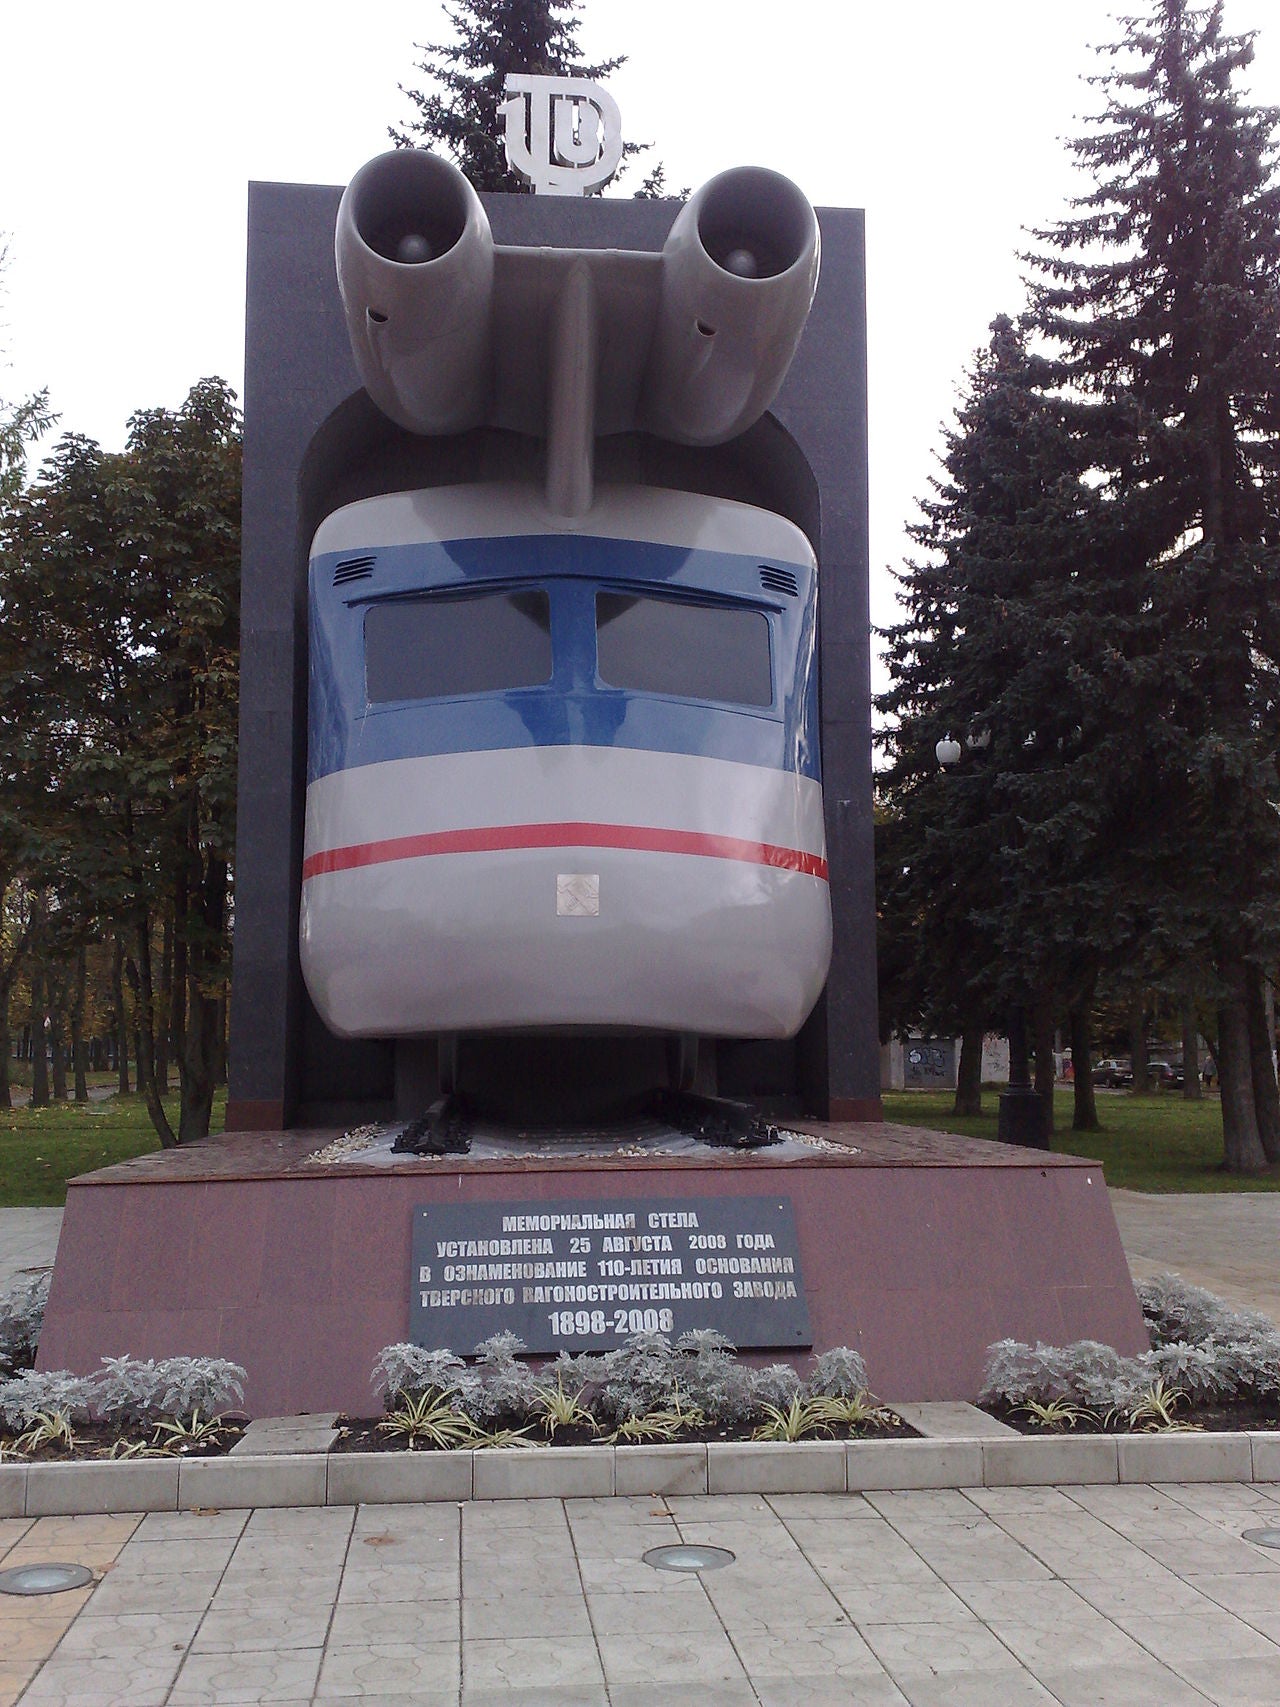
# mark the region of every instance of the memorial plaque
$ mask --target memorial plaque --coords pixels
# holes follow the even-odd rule
[[[536,1353],[609,1349],[640,1331],[662,1332],[673,1338],[690,1329],[714,1328],[740,1348],[806,1348],[812,1343],[790,1198],[726,1196],[717,1198],[631,1199],[419,1206],[414,1211],[409,1339],[420,1346],[469,1354],[477,1343],[500,1331],[513,1331]]]

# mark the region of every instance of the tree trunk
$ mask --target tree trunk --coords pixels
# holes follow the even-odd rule
[[[86,1069],[86,1047],[83,1031],[87,981],[86,948],[82,943],[77,952],[70,1015],[70,1026],[74,1090],[74,1100],[78,1103],[88,1103],[88,1096]]]
[[[225,1085],[227,1081],[227,1038],[228,1004],[224,986],[218,1000],[216,1056],[215,1061],[215,1082],[219,1085]]]
[[[1200,1077],[1199,1038],[1198,1018],[1194,1002],[1187,1000],[1182,1008],[1182,1044],[1184,1080],[1183,1097],[1187,1100],[1201,1100],[1203,1095]]]
[[[155,1016],[149,919],[145,915],[135,924],[134,935],[137,959],[125,959],[125,969],[134,999],[137,1046],[138,1077],[151,1121],[163,1148],[176,1147],[177,1140],[164,1109],[155,1074]]]
[[[1138,991],[1131,1000],[1129,1019],[1130,1051],[1133,1076],[1132,1089],[1134,1093],[1146,1093],[1150,1088],[1146,1035],[1145,1012],[1145,992]]]
[[[1052,1009],[1046,1001],[1036,1003],[1033,1016],[1035,1059],[1035,1072],[1034,1087],[1045,1109],[1046,1130],[1051,1136],[1054,1131],[1054,1094],[1056,1078],[1056,1066],[1054,1050],[1055,1034]]]
[[[64,1016],[62,1004],[65,994],[65,980],[55,992],[51,992],[50,1011],[50,1033],[53,1099],[58,1103],[66,1101],[68,1088],[67,1073],[67,1059],[64,1038]]]
[[[171,919],[166,915],[162,929],[160,985],[154,1010],[160,1023],[154,1025],[153,1032],[156,1082],[160,1096],[168,1095],[169,1089],[170,1037],[169,1025],[173,971],[173,932]]]
[[[1221,967],[1222,979],[1229,992],[1228,1000],[1219,1007],[1218,1061],[1223,1126],[1225,1171],[1235,1173],[1260,1172],[1268,1164],[1259,1133],[1253,1087],[1247,998],[1243,965],[1237,962]]]
[[[124,994],[123,965],[123,947],[120,937],[116,934],[113,944],[112,971],[112,993],[118,1093],[126,1096],[130,1092],[128,1023]]]
[[[955,1099],[952,1112],[957,1115],[978,1116],[982,1113],[981,1094],[981,1077],[984,1031],[982,1025],[969,1023],[963,1029]]]
[[[1073,1071],[1073,1108],[1072,1131],[1100,1131],[1092,1072],[1092,1050],[1090,1006],[1086,1002],[1071,1009],[1069,1018]]]
[[[1268,1163],[1280,1162],[1280,1090],[1277,1085],[1273,1053],[1273,1036],[1271,1023],[1268,1017],[1267,981],[1261,969],[1248,962],[1245,969],[1251,1071],[1259,1138]]]
[[[179,1128],[179,1142],[193,1142],[208,1135],[220,1051],[220,1015],[216,987],[211,990],[211,974],[217,972],[217,964],[209,966],[210,946],[220,941],[226,906],[226,863],[211,856],[199,889],[199,930],[194,949],[190,952],[184,1053],[182,1057],[182,1099]]]
[[[10,1061],[12,1046],[12,1038],[9,1019],[8,990],[0,990],[0,1109],[12,1109],[12,1096],[10,1076]]]
[[[31,995],[30,1022],[32,1041],[32,1083],[31,1108],[49,1107],[50,1097],[47,1061],[44,1004],[44,974],[33,969],[30,980]]]

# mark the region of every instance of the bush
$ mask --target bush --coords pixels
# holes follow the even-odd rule
[[[865,1394],[869,1386],[865,1362],[859,1354],[847,1347],[838,1347],[830,1350],[813,1359],[813,1367],[804,1380],[803,1391],[806,1397],[852,1398]]]
[[[1153,1342],[1150,1351],[1125,1359],[1112,1348],[1088,1340],[1061,1347],[1002,1340],[989,1348],[980,1401],[1014,1408],[1031,1403],[1068,1402],[1098,1410],[1127,1409],[1159,1379],[1196,1403],[1267,1399],[1280,1393],[1280,1328],[1259,1312],[1237,1309],[1211,1293],[1169,1273],[1139,1284],[1136,1291]]]
[[[95,1378],[77,1376],[68,1371],[44,1372],[28,1371],[0,1383],[0,1422],[13,1433],[30,1428],[43,1416],[63,1415],[70,1421],[87,1421],[94,1399]]]
[[[122,1426],[171,1418],[188,1424],[198,1411],[207,1419],[234,1399],[242,1403],[246,1369],[225,1359],[206,1357],[174,1357],[157,1360],[140,1360],[126,1356],[103,1359],[103,1371],[94,1379],[93,1410],[103,1421]]]
[[[46,1306],[51,1278],[51,1270],[42,1270],[31,1274],[18,1276],[0,1294],[0,1374],[29,1368],[33,1365]]]
[[[429,1350],[404,1342],[383,1348],[374,1362],[371,1385],[383,1394],[384,1404],[388,1409],[397,1398],[432,1391],[460,1399],[473,1394],[478,1383],[459,1356],[448,1350]]]
[[[449,1350],[430,1351],[404,1344],[384,1348],[374,1365],[373,1385],[383,1391],[388,1408],[395,1396],[433,1392],[451,1397],[455,1409],[485,1427],[502,1418],[521,1420],[537,1413],[540,1389],[576,1396],[597,1422],[614,1427],[660,1412],[699,1412],[708,1424],[744,1425],[759,1418],[766,1406],[785,1407],[801,1392],[801,1382],[789,1365],[776,1364],[756,1369],[738,1360],[733,1344],[718,1332],[703,1329],[685,1332],[674,1343],[662,1333],[637,1333],[609,1352],[562,1354],[536,1374],[518,1358],[526,1347],[514,1334],[499,1334],[477,1346],[473,1370]],[[842,1346],[817,1357],[803,1390],[813,1397],[856,1397],[867,1392],[866,1368],[860,1355]]]

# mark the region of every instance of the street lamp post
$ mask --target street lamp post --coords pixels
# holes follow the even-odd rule
[[[1009,1087],[999,1097],[997,1138],[1002,1142],[1046,1150],[1050,1147],[1048,1125],[1044,1104],[1031,1082],[1024,1007],[1017,1002],[1011,1009],[1008,1024],[1009,1058]]]
[[[1031,1080],[1024,1005],[1018,1001],[1011,1008],[1008,1020],[1009,1064],[1008,1088],[999,1098],[997,1138],[1001,1142],[1046,1150],[1050,1147],[1047,1111]],[[961,744],[948,733],[935,747],[935,757],[944,772],[959,762],[962,756]],[[969,735],[967,743],[971,749],[983,750],[990,744],[990,730]]]

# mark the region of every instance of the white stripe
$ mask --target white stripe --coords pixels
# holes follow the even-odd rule
[[[760,556],[814,568],[816,562],[812,547],[800,529],[774,513],[739,502],[664,489],[629,486],[599,486],[591,511],[572,520],[553,514],[539,489],[531,485],[479,483],[389,494],[345,506],[328,515],[313,538],[312,557],[335,551],[364,551],[425,542],[554,534],[638,541],[748,556]]]
[[[536,823],[583,822],[635,825],[741,838],[826,857],[822,793],[817,781],[793,773],[717,759],[639,749],[563,746],[469,752],[389,761],[342,770],[312,782],[307,789],[305,855],[372,841],[459,829]]]

